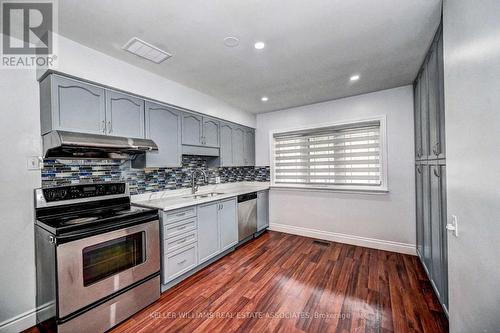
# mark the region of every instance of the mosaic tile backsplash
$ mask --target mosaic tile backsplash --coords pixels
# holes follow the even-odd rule
[[[118,181],[128,181],[131,194],[135,194],[190,187],[191,181],[191,174],[194,169],[201,169],[206,172],[208,179],[208,184],[214,184],[218,175],[221,179],[221,183],[245,181],[269,181],[270,177],[269,167],[208,167],[208,157],[185,156],[182,161],[182,168],[159,168],[131,169],[129,161],[111,160],[44,160],[44,166],[41,172],[43,188],[64,185],[87,183]],[[204,185],[202,177],[199,177],[198,184]]]

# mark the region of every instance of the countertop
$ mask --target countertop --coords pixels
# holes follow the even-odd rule
[[[229,198],[248,193],[269,189],[269,183],[265,182],[240,182],[236,183],[230,183],[201,186],[196,194],[201,194],[213,192],[223,193],[212,197],[198,198],[197,199],[190,197],[191,193],[191,189],[189,188],[177,190],[169,190],[157,192],[141,194],[132,196],[132,202],[134,205],[166,211],[172,210]]]

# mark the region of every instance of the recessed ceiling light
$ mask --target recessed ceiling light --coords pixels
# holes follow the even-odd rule
[[[239,39],[237,37],[231,36],[227,36],[229,37],[224,38],[224,44],[228,47],[235,47],[239,45]]]
[[[264,48],[265,47],[265,43],[263,42],[256,42],[254,45],[255,49],[258,49],[259,50]]]
[[[354,75],[350,77],[350,81],[355,81],[359,80],[360,76],[361,75]]]
[[[268,101],[268,97],[264,96],[261,98],[262,103],[263,102],[267,102]]]

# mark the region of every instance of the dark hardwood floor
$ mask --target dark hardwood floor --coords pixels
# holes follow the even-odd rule
[[[274,232],[267,232],[260,237],[204,269],[162,295],[160,300],[132,317],[111,331],[114,332],[304,332],[448,332],[447,320],[417,257],[337,243],[321,244],[309,238]]]

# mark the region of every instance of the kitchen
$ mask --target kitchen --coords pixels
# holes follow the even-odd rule
[[[499,180],[497,91],[499,68],[497,1],[385,1],[286,3],[281,1],[242,3],[205,1],[138,4],[70,1],[23,5],[16,1],[2,1],[2,57],[19,57],[18,63],[2,61],[0,84],[3,104],[1,137],[5,152],[1,167],[2,273],[0,277],[0,332],[39,331],[81,332],[126,331],[278,331],[497,332],[500,326],[496,313],[500,298],[495,288],[500,278],[500,268],[496,259],[500,194],[495,185]],[[51,44],[50,57],[36,52],[51,68],[21,62],[27,37]],[[35,26],[35,11],[52,24],[49,41]],[[21,11],[30,12],[24,34],[15,28]]]

